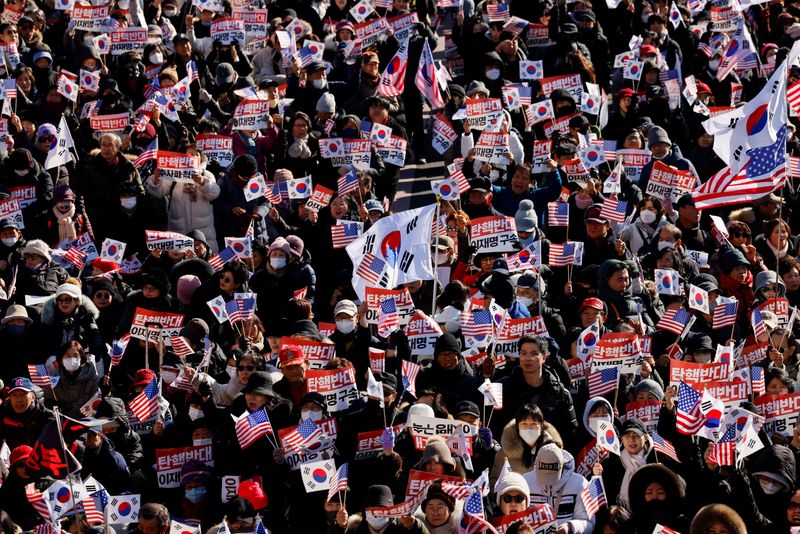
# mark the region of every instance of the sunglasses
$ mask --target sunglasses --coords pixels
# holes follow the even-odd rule
[[[737,238],[741,237],[750,238],[751,234],[748,232],[737,231],[733,231],[732,233],[731,231],[731,236]]]
[[[72,303],[75,299],[71,297],[60,297],[56,299],[56,303],[59,304],[67,304]]]
[[[103,299],[103,300],[112,298],[112,294],[103,292],[99,292],[95,294],[95,298],[99,299]]]
[[[55,138],[55,136],[40,136],[38,139],[38,141],[43,143],[46,142],[52,142]]]
[[[222,277],[221,276],[220,281],[226,283],[231,283],[234,281],[232,277],[227,277],[227,276],[226,277]]]
[[[503,502],[508,503],[523,503],[526,499],[526,497],[521,495],[516,495],[512,496],[507,494],[502,497]]]
[[[251,365],[246,365],[248,366],[242,365],[241,365],[237,367],[238,372],[239,371],[249,371],[251,372],[255,371],[256,367]]]
[[[777,291],[777,286],[774,284],[769,284],[764,286],[763,285],[763,290],[766,291]]]

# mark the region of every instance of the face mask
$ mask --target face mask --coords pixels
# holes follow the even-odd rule
[[[342,130],[342,136],[345,138],[351,138],[349,139],[357,138],[359,137],[358,133],[355,129],[349,128]]]
[[[25,325],[15,324],[9,324],[7,325],[6,326],[6,330],[10,333],[14,335],[19,335],[25,332],[26,328],[26,326]]]
[[[274,257],[276,258],[270,258],[270,265],[275,269],[281,269],[285,268],[287,262],[286,258],[278,257]]]
[[[336,329],[342,333],[347,334],[351,333],[355,329],[356,323],[352,320],[343,319],[345,320],[336,320]]]
[[[526,238],[520,238],[520,243],[521,241],[522,245],[526,247],[532,244],[535,239],[533,233],[532,235]]]
[[[366,520],[368,524],[373,530],[380,531],[387,527],[391,518],[385,517],[377,518],[368,516]]]
[[[164,59],[163,54],[159,52],[154,52],[149,55],[150,62],[154,64],[159,64],[163,63]]]
[[[188,415],[191,420],[194,421],[196,420],[204,417],[204,414],[202,410],[190,406],[188,411]]]
[[[321,79],[316,79],[312,80],[312,86],[317,89],[321,89],[325,86],[326,82],[325,78],[319,78]]]
[[[185,497],[191,502],[196,504],[200,502],[206,494],[207,492],[206,488],[202,487],[194,488],[185,490]]]
[[[442,265],[448,263],[449,259],[449,254],[445,253],[437,253],[436,256],[436,264],[438,265]]]
[[[674,243],[667,241],[659,241],[658,244],[658,250],[660,251],[664,249],[665,248],[670,248],[670,247],[674,248]]]
[[[776,494],[781,491],[782,485],[778,483],[769,481],[765,481],[760,479],[759,484],[763,492],[768,495],[772,495]]]
[[[18,240],[17,238],[2,238],[1,240],[3,245],[7,247],[10,247],[16,244]]]
[[[15,169],[14,172],[16,174],[19,176],[23,176],[27,174],[30,171],[27,169]]]
[[[128,197],[124,198],[121,198],[120,201],[122,207],[126,209],[131,209],[135,208],[137,203],[137,199],[134,197]]]
[[[62,364],[67,371],[72,372],[76,371],[80,366],[81,361],[80,358],[71,357],[69,358],[65,358],[62,360]]]
[[[656,219],[656,213],[652,211],[648,210],[641,211],[639,216],[641,221],[645,224],[652,224]]]
[[[664,518],[667,514],[667,502],[663,500],[657,499],[653,499],[644,503],[644,509],[647,517],[657,520]]]
[[[322,419],[323,415],[322,411],[314,410],[301,410],[301,420],[304,421],[310,418],[311,419],[316,422]]]
[[[533,299],[529,297],[517,297],[517,300],[522,306],[526,308],[530,307],[533,303]]]
[[[486,71],[486,77],[490,80],[494,80],[492,81],[499,79],[500,75],[500,73],[499,69],[490,69]]]
[[[775,65],[776,61],[776,57],[777,56],[773,55],[767,58],[767,64],[771,66]]]
[[[713,59],[708,62],[708,66],[710,70],[715,71],[718,69],[720,61],[719,59]]]
[[[372,224],[373,224],[378,221],[381,217],[379,216],[375,217],[371,217],[370,215],[369,219]]]
[[[591,417],[588,419],[589,427],[592,432],[596,434],[598,425],[600,421],[606,421],[611,423],[610,417],[606,416],[601,416],[597,417]]]
[[[460,325],[460,318],[456,318],[445,323],[445,331],[448,333],[453,333],[459,330],[461,326]]]
[[[232,366],[228,365],[230,366],[226,366],[226,372],[231,378],[235,376],[236,376],[237,371],[237,367],[236,366]]]
[[[651,14],[652,13],[648,13],[644,14],[644,12],[641,17],[643,23],[647,24],[647,22]]]
[[[540,436],[540,430],[536,429],[520,429],[519,432],[520,436],[526,444],[532,447],[534,446]]]
[[[495,182],[499,179],[500,175],[500,171],[496,169],[492,169],[489,173],[489,177],[492,182]]]

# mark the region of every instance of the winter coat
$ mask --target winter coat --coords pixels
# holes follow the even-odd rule
[[[561,192],[563,176],[560,170],[545,173],[544,183],[539,187],[532,187],[519,196],[513,192],[510,185],[502,186],[492,185],[492,204],[498,211],[507,216],[513,217],[518,210],[520,201],[527,199],[533,201],[536,214],[538,219],[537,224],[541,227],[544,223],[544,215],[547,210],[547,203],[557,200]]]
[[[100,379],[93,364],[84,360],[74,375],[69,374],[62,365],[59,366],[57,375],[59,379],[54,389],[43,388],[44,398],[58,405],[61,411],[67,416],[79,419],[83,417],[79,409],[97,393]]]
[[[5,441],[10,451],[21,445],[33,446],[37,440],[46,424],[53,419],[53,412],[46,408],[36,400],[29,410],[22,414],[16,414],[9,403],[0,404],[0,442]]]
[[[592,534],[594,527],[594,515],[590,516],[586,509],[581,493],[588,485],[588,481],[582,476],[574,471],[575,464],[574,459],[568,451],[562,451],[566,461],[563,467],[560,479],[551,486],[543,486],[538,483],[537,468],[523,475],[529,486],[531,504],[547,503],[556,510],[558,528],[569,522],[571,533],[580,534]]]
[[[91,300],[86,296],[82,294],[80,303],[69,317],[64,317],[58,308],[54,296],[46,301],[43,306],[41,316],[41,326],[43,337],[46,341],[45,349],[48,354],[55,354],[62,345],[70,341],[77,341],[89,352],[98,357],[105,355],[107,351],[96,323],[99,311]]]
[[[101,444],[95,449],[90,449],[84,446],[82,442],[75,442],[73,453],[80,462],[82,466],[80,473],[82,480],[91,475],[106,488],[109,494],[119,494],[131,488],[132,484],[129,469],[122,455],[114,449],[113,443],[107,437],[103,437]]]
[[[698,176],[695,168],[691,161],[690,161],[683,156],[678,145],[673,144],[666,156],[660,160],[653,159],[644,165],[639,180],[637,184],[643,192],[646,192],[653,166],[656,161],[660,161],[664,164],[674,167],[680,170],[689,171],[696,177]]]
[[[105,437],[111,440],[116,451],[123,455],[129,467],[132,471],[138,467],[144,461],[144,454],[140,436],[135,432],[131,428],[126,406],[122,399],[115,397],[105,397],[97,409],[96,417],[106,417],[111,418],[120,425],[115,431],[108,433]]]
[[[630,286],[622,293],[611,290],[607,282],[607,273],[614,267],[621,263],[617,260],[607,260],[601,264],[598,274],[598,297],[606,303],[608,310],[605,327],[613,330],[616,325],[623,322],[631,323],[639,321],[640,316],[644,322],[648,316],[639,314],[639,310],[646,307],[642,304],[636,305],[640,301],[639,297],[634,297]]]
[[[475,400],[477,387],[483,382],[482,377],[476,377],[473,373],[471,368],[463,358],[459,358],[455,368],[451,370],[444,369],[435,358],[431,366],[420,373],[416,384],[419,391],[430,389],[439,392],[443,395],[444,401],[449,411],[454,412],[458,403],[464,400]]]
[[[454,509],[450,514],[448,521],[441,525],[436,527],[432,526],[427,520],[424,512],[420,507],[414,515],[415,518],[420,521],[430,534],[458,534],[459,530],[459,524],[463,515],[463,509],[464,501],[458,498],[455,502]]]
[[[0,183],[0,191],[8,193],[13,195],[14,191],[28,191],[33,188],[34,199],[21,209],[25,224],[25,229],[21,231],[29,239],[38,235],[36,232],[41,228],[42,219],[52,204],[54,186],[52,178],[48,171],[44,170],[36,161],[32,159],[33,167],[25,174],[20,176],[12,170],[7,169]],[[30,195],[26,194],[23,198],[28,199]]]
[[[218,197],[214,200],[214,221],[218,241],[225,236],[244,236],[250,221],[254,222],[254,237],[258,238],[267,232],[267,226],[264,219],[267,218],[269,209],[266,199],[262,197],[248,201],[244,197],[243,186],[239,185],[227,174],[218,183],[220,190]],[[233,216],[232,211],[236,206],[244,209],[246,213],[241,216]],[[278,236],[277,232],[269,233],[270,240]],[[258,217],[256,221],[252,216],[254,210]]]
[[[328,534],[375,534],[361,514],[351,515],[345,528],[341,527],[335,522],[329,526]],[[429,534],[428,528],[419,520],[415,518],[414,524],[408,529],[401,524],[399,519],[391,518],[388,525],[380,534]]]
[[[531,469],[535,462],[536,455],[541,447],[550,443],[556,443],[559,447],[563,447],[561,436],[553,425],[545,421],[541,434],[534,448],[529,447],[521,438],[516,428],[516,420],[512,418],[503,429],[500,441],[501,451],[496,455],[494,465],[489,477],[493,483],[497,479],[506,460],[508,460],[510,469],[516,473],[523,474]],[[530,465],[526,465],[524,456],[530,455]]]
[[[25,305],[25,296],[48,296],[54,294],[59,285],[65,282],[69,276],[66,270],[51,261],[42,268],[34,271],[30,269],[21,261],[19,265],[16,284],[15,303]]]
[[[168,230],[184,234],[192,230],[199,230],[204,233],[212,250],[217,251],[216,235],[213,208],[211,204],[220,195],[220,188],[212,174],[204,170],[205,183],[200,187],[196,187],[196,200],[192,202],[192,195],[184,190],[186,184],[177,183],[167,179],[161,179],[158,185],[154,185],[151,178],[147,179],[145,183],[148,193],[157,198],[162,198],[169,195],[168,216]]]
[[[638,216],[633,222],[624,226],[618,237],[623,240],[628,248],[632,253],[641,255],[642,249],[651,244],[654,239],[657,239],[661,229],[671,222],[663,216],[653,225],[644,224]]]

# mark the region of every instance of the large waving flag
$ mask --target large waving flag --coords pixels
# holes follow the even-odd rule
[[[432,109],[439,109],[444,107],[444,101],[442,97],[438,79],[439,73],[434,63],[433,56],[429,45],[426,39],[424,43],[420,58],[419,69],[416,74],[415,80],[415,84],[429,102]]]
[[[749,33],[744,23],[744,18],[740,17],[737,29],[731,36],[730,40],[724,52],[717,71],[717,80],[722,80],[735,69],[740,70],[751,68],[757,68],[758,64],[758,60],[756,50]]]
[[[400,47],[390,62],[389,62],[381,75],[378,87],[378,92],[382,95],[388,97],[392,97],[400,95],[405,90],[405,77],[407,69],[408,59],[408,39],[404,39],[401,43]]]

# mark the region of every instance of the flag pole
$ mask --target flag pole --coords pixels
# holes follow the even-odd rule
[[[275,434],[274,427],[273,429],[272,425],[270,421],[270,431],[275,439],[274,443],[273,441],[268,438],[268,439],[271,443],[269,444],[273,445],[276,450],[280,447],[277,444],[277,437]],[[261,408],[264,412],[264,413],[267,418],[267,420],[269,420],[268,411],[267,413],[266,407]]]
[[[149,341],[150,327],[147,325],[145,325],[145,369],[149,371]]]
[[[431,256],[431,268],[433,272],[432,302],[431,305],[431,315],[436,315],[436,300],[437,294],[438,272],[435,257],[432,253]],[[438,240],[439,228],[438,230],[440,211],[440,195],[435,195],[437,203],[436,204],[435,216],[432,225],[431,237],[434,245],[438,245]],[[436,248],[438,252],[438,247],[436,247]]]
[[[64,456],[67,468],[67,474],[66,478],[70,488],[70,496],[73,508],[76,507],[75,496],[71,474],[69,470],[70,469],[69,460],[70,455],[67,450],[62,431],[61,425],[60,410],[58,406],[54,406],[53,409],[56,427],[58,433],[60,444],[64,453]],[[78,534],[84,532],[79,522],[75,522],[78,529]]]

